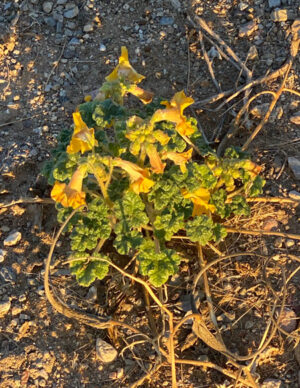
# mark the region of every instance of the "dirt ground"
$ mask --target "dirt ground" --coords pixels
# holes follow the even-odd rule
[[[208,40],[203,39],[219,86],[212,82],[201,48],[198,30],[188,20],[198,15],[228,44],[253,73],[255,79],[280,67],[289,56],[292,23],[300,16],[299,0],[126,0],[1,0],[0,8],[0,203],[24,197],[49,198],[50,188],[40,174],[43,163],[49,158],[59,132],[71,124],[73,111],[88,93],[96,89],[116,64],[122,44],[128,47],[131,64],[146,77],[142,87],[168,99],[176,92],[183,89],[198,102],[189,113],[195,114],[209,141],[218,145],[228,130],[242,103],[243,94],[217,111],[222,99],[214,104],[205,104],[200,102],[220,92],[237,88],[247,81],[229,61],[221,57]],[[141,345],[121,351],[131,341],[127,333],[99,331],[82,325],[55,312],[46,300],[43,284],[44,262],[58,225],[53,205],[19,204],[7,208],[0,207],[0,303],[10,303],[10,308],[0,319],[0,388],[33,387],[73,388],[128,387],[141,377],[155,360],[156,354],[149,345]],[[283,267],[287,277],[297,268],[300,244],[296,240],[272,237],[233,234],[218,248],[224,253],[252,251],[268,256],[271,262],[247,256],[211,268],[208,273],[216,314],[226,343],[232,352],[246,354],[258,348],[271,311],[274,295],[265,286],[267,272],[275,289],[281,288]],[[299,184],[288,162],[289,157],[300,155],[300,127],[293,118],[300,110],[299,94],[284,93],[267,123],[249,148],[254,161],[263,166],[262,174],[267,181],[264,191],[266,195],[288,197],[290,192],[299,190]],[[142,291],[114,276],[98,284],[98,297],[93,299],[90,291],[77,285],[64,266],[58,263],[51,280],[68,304],[90,313],[110,315],[123,319],[150,334]],[[294,350],[298,340],[279,331],[256,361],[258,387],[300,387],[299,361]],[[299,233],[299,209],[293,205],[257,203],[253,206],[251,217],[231,220],[230,226]],[[245,387],[216,370],[189,365],[177,365],[178,388],[217,387]],[[183,305],[186,288],[198,269],[193,248],[178,244],[178,249],[184,249],[190,261],[182,264],[179,277],[172,279],[168,288],[169,303],[174,303],[174,313],[179,320],[189,310]],[[191,325],[186,324],[178,337],[176,352],[182,359],[207,360],[226,368],[226,358],[200,340],[189,343]],[[285,312],[291,314],[292,332],[299,325],[300,303],[299,272],[289,281]],[[259,111],[271,98],[263,96],[251,104],[259,110],[251,114],[232,141],[236,145],[242,145],[259,121]],[[116,347],[120,355],[110,364],[102,364],[96,356],[95,342],[99,336]],[[142,387],[171,387],[171,371],[169,366],[164,366],[149,379],[143,382]],[[298,55],[286,81],[286,88],[300,91],[299,77],[300,61]],[[281,78],[253,88],[252,95],[262,90],[277,90]],[[5,247],[3,241],[14,231],[21,232],[21,239],[16,245]],[[62,259],[68,250],[68,242],[61,239],[55,260]],[[276,10],[286,10],[284,21],[274,21]],[[204,317],[208,315],[205,303],[200,303],[200,310]],[[207,259],[214,258],[215,252],[206,251]]]

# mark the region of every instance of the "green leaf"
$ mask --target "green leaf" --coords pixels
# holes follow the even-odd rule
[[[183,212],[180,214],[173,212],[171,214],[169,213],[157,216],[153,224],[156,230],[156,234],[158,238],[163,239],[167,241],[170,241],[173,235],[179,230],[184,228],[184,216]]]
[[[214,188],[217,182],[217,179],[213,174],[211,170],[208,166],[204,164],[200,164],[193,162],[194,163],[190,163],[187,165],[188,171],[188,176],[186,180],[186,185],[189,191],[193,191],[200,187],[200,186],[204,188],[210,189]]]
[[[71,274],[75,275],[78,282],[81,286],[87,287],[97,278],[101,280],[107,275],[109,268],[109,263],[97,259],[104,259],[109,260],[108,256],[97,254],[92,256],[84,256],[84,259],[74,261],[70,263],[70,270]],[[76,255],[70,257],[72,258],[80,256],[80,253]]]
[[[131,250],[135,251],[142,244],[143,240],[143,235],[137,231],[133,231],[126,234],[121,232],[120,232],[115,239],[113,245],[120,254],[124,255],[128,255],[131,251]]]
[[[211,218],[205,215],[201,215],[196,217],[192,220],[188,221],[186,225],[186,232],[191,241],[195,242],[199,242],[202,246],[204,246],[210,241],[214,238],[214,223]]]
[[[125,117],[125,111],[123,107],[117,104],[110,99],[105,99],[107,100],[102,101],[98,104],[95,107],[92,117],[95,122],[97,126],[103,129],[109,127],[112,122],[112,120],[123,118]]]
[[[173,250],[169,249],[165,249],[158,253],[155,250],[153,241],[147,241],[147,243],[143,245],[142,249],[137,258],[140,263],[140,271],[143,276],[148,276],[150,281],[154,286],[159,287],[167,281],[169,277],[177,272],[181,259],[179,255]]]
[[[143,225],[148,225],[149,220],[145,212],[144,213],[145,205],[138,194],[133,193],[135,192],[128,191],[121,200],[117,201],[114,208],[115,214],[119,220],[125,220],[129,227],[130,228],[137,228]]]
[[[96,100],[92,100],[94,101],[87,102],[79,105],[78,109],[80,113],[83,120],[89,128],[96,126],[94,125],[96,124],[94,119],[93,118],[93,114],[97,105],[101,104],[101,101]]]
[[[227,232],[225,227],[220,224],[216,223],[213,229],[214,237],[213,235],[213,240],[217,243],[221,241],[227,236]]]
[[[230,206],[231,212],[235,214],[236,215],[240,215],[249,216],[250,214],[250,208],[244,197],[240,195],[237,195],[232,198],[232,203],[231,201]]]
[[[220,189],[211,195],[210,203],[212,203],[216,208],[216,212],[220,217],[225,218],[229,216],[231,212],[230,206],[226,203],[227,196],[227,192],[223,189]]]
[[[265,180],[260,176],[256,176],[250,189],[249,194],[250,197],[254,197],[257,196],[262,193],[263,189],[263,187],[265,184]]]

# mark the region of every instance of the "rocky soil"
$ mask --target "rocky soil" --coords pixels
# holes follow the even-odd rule
[[[183,89],[197,101],[201,101],[219,92],[210,77],[199,40],[199,35],[188,20],[188,16],[199,15],[221,36],[253,72],[254,78],[280,67],[289,55],[291,25],[300,15],[299,0],[183,0],[71,0],[1,0],[0,8],[0,202],[5,203],[21,197],[49,197],[49,187],[40,174],[41,167],[48,158],[60,131],[71,124],[71,115],[85,95],[96,89],[116,64],[122,44],[127,46],[131,62],[140,73],[146,76],[143,87],[169,99],[175,92]],[[21,204],[0,208],[0,388],[37,387],[91,388],[96,387],[127,387],[140,377],[155,358],[153,350],[142,347],[135,353],[128,351],[120,355],[121,350],[126,344],[112,335],[85,327],[54,312],[46,300],[43,286],[44,262],[57,227],[54,205]],[[272,196],[299,197],[300,163],[300,96],[286,92],[281,98],[267,124],[249,148],[254,159],[263,166],[263,174],[267,181],[265,193]],[[53,282],[69,303],[94,313],[110,310],[122,317],[130,316],[131,323],[147,330],[147,319],[144,314],[143,297],[139,291],[120,290],[113,282],[102,284],[102,295],[95,295],[95,289],[85,290],[77,286],[65,267],[59,266],[53,277]],[[299,365],[300,357],[294,354],[294,341],[278,333],[258,363],[259,384],[263,387],[300,387]],[[218,276],[211,272],[216,299],[231,316],[219,316],[224,330],[242,315],[246,304],[224,301],[224,292],[243,298],[246,294],[257,304],[264,291],[255,285],[264,279],[248,274],[259,269],[259,265],[246,262],[238,268],[232,264],[232,276],[240,276],[241,284],[232,279],[217,286]],[[299,255],[300,246],[295,240],[278,238],[242,237],[234,235],[222,249],[226,251],[256,249],[280,262],[288,271],[295,269],[295,263],[288,255]],[[208,139],[218,143],[229,128],[231,122],[241,105],[215,112],[215,105],[197,104],[193,110]],[[260,214],[259,225],[264,228],[299,233],[299,209],[276,205],[269,207],[254,207],[254,215]],[[178,367],[178,387],[234,387],[233,381],[217,372],[192,366]],[[221,91],[231,89],[245,82],[235,67],[223,58],[209,41],[204,40]],[[262,303],[257,314],[251,313],[234,334],[239,340],[232,344],[236,350],[252,349],[252,341],[259,344],[260,326],[268,309],[267,304]],[[242,145],[266,109],[267,98],[261,98],[252,106],[249,118],[233,141],[237,145]],[[293,279],[287,304],[287,322],[299,322],[299,276]],[[224,365],[224,359],[216,352],[208,349],[199,341],[187,349],[189,357],[200,360],[205,358]],[[143,387],[170,387],[170,368],[163,368]],[[299,91],[300,60],[297,56],[285,87]],[[180,304],[183,297],[179,287],[177,293],[171,293],[174,302]],[[101,339],[113,345],[117,352],[110,348],[99,350]],[[274,79],[265,89],[276,90],[280,81]],[[182,270],[183,279],[192,275],[193,271],[185,266]],[[59,247],[63,256],[67,249],[67,242],[62,240]],[[112,358],[109,363],[103,362],[103,352]],[[110,292],[110,302],[106,305],[106,292]],[[245,349],[238,349],[241,340]],[[271,225],[265,225],[267,215]],[[186,337],[190,330],[187,326]]]

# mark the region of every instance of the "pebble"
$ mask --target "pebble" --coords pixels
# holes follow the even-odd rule
[[[97,338],[96,343],[96,353],[101,362],[105,363],[109,363],[111,362],[117,357],[118,353],[116,349],[111,345],[100,338]]]
[[[289,239],[285,242],[285,246],[288,248],[290,248],[294,246],[295,245],[295,241],[291,239]]]
[[[172,17],[164,16],[162,18],[161,16],[160,23],[163,27],[164,26],[172,25],[174,23],[174,19]]]
[[[290,122],[297,125],[300,125],[300,111],[298,112],[291,117],[290,118]]]
[[[254,20],[251,21],[241,26],[239,30],[239,37],[244,37],[249,36],[254,32],[256,31],[258,27],[256,21]]]
[[[106,50],[106,46],[104,44],[100,44],[99,49],[101,52],[105,52]]]
[[[300,193],[298,191],[292,190],[294,191],[290,191],[288,195],[289,195],[290,198],[295,200],[300,201]]]
[[[0,280],[5,282],[14,283],[15,283],[16,279],[16,275],[12,268],[5,266],[0,271]]]
[[[271,14],[271,19],[275,22],[284,22],[288,20],[288,13],[286,9],[275,9]]]
[[[7,253],[7,251],[0,249],[0,262],[1,264],[4,260]]]
[[[67,0],[57,0],[57,5],[63,5],[67,3]]]
[[[297,180],[300,180],[300,160],[295,157],[288,157],[288,162],[289,166],[291,169],[294,175]]]
[[[281,380],[279,380],[270,378],[265,380],[264,380],[261,386],[261,388],[284,388],[284,385]]]
[[[86,294],[86,299],[91,302],[96,302],[97,300],[97,288],[95,286],[91,286],[88,291],[87,296]]]
[[[22,311],[22,307],[20,306],[14,306],[12,309],[12,316],[16,316],[20,314]]]
[[[22,236],[20,232],[16,231],[8,236],[4,241],[4,246],[14,246],[21,240]]]
[[[280,7],[281,3],[281,0],[268,0],[269,7],[272,8]]]
[[[68,19],[70,19],[74,18],[79,14],[79,10],[78,6],[73,3],[70,3],[67,8],[67,6],[66,5],[67,10],[64,13],[64,17]]]
[[[243,11],[247,9],[248,8],[248,4],[244,2],[240,2],[242,3],[239,3],[238,7],[240,11]]]
[[[285,307],[284,306],[279,322],[279,327],[289,333],[293,332],[295,330],[297,326],[297,317],[295,313],[292,309]]]
[[[8,226],[4,225],[1,226],[1,231],[4,232],[9,232],[10,230],[10,228]]]
[[[83,27],[83,31],[85,32],[89,32],[93,31],[93,25],[92,23],[88,23]]]
[[[11,302],[9,301],[1,301],[0,304],[0,317],[2,317],[7,314],[10,309],[11,305]]]
[[[50,1],[45,1],[42,6],[44,12],[49,14],[52,10],[53,7],[53,3]]]

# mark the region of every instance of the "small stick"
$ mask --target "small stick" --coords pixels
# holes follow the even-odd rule
[[[53,64],[53,66],[47,79],[44,85],[45,88],[47,86],[50,79],[55,70],[58,66],[64,52],[65,46],[66,48],[67,41],[65,41],[62,48],[61,52],[57,60]]]
[[[298,234],[294,234],[278,232],[272,232],[260,230],[253,230],[237,229],[226,227],[226,231],[229,233],[245,234],[257,236],[263,236],[261,235],[272,236],[277,236],[291,239],[300,240],[300,235]]]
[[[212,64],[208,56],[203,40],[203,35],[201,31],[199,31],[199,39],[204,58],[208,68],[210,75],[215,86],[218,91],[221,92],[220,84],[217,82],[212,65]]]
[[[19,204],[30,204],[35,203],[46,204],[50,204],[54,205],[55,203],[55,201],[50,198],[41,198],[37,197],[33,198],[27,197],[22,197],[20,198],[12,201],[8,203],[0,203],[0,208],[5,208],[13,206]]]

